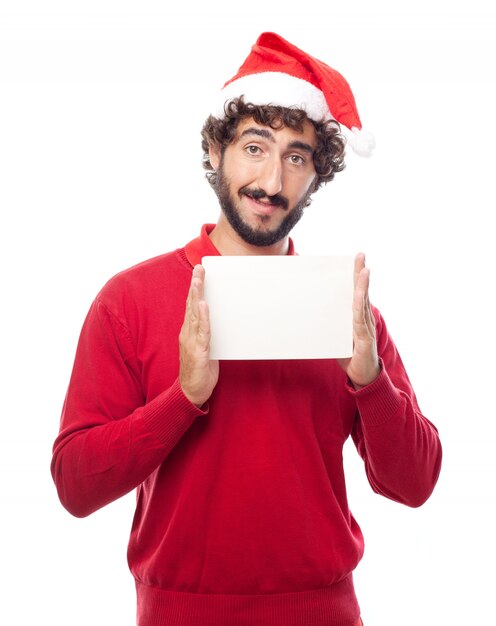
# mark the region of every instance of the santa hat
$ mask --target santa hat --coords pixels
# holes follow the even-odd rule
[[[374,138],[370,133],[363,131],[353,94],[349,85],[342,75],[324,63],[304,52],[275,33],[266,32],[261,34],[247,58],[234,77],[224,85],[213,114],[220,118],[225,116],[225,102],[242,95],[245,101],[257,105],[269,104],[286,107],[296,107],[305,110],[309,118],[318,122],[332,118],[351,132],[347,137],[347,141],[355,152],[361,156],[370,156],[375,144]]]

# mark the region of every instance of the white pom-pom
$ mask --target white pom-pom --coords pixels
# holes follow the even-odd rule
[[[363,157],[370,157],[375,146],[375,139],[371,132],[358,129],[356,126],[351,129],[352,133],[347,139],[347,142],[356,154]]]

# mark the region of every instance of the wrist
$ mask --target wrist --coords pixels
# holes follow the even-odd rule
[[[198,408],[201,408],[205,403],[208,399],[203,400],[203,397],[193,393],[189,392],[181,385],[180,385],[183,394],[187,400]]]
[[[364,376],[358,376],[348,375],[348,378],[351,385],[355,390],[355,391],[359,391],[365,387],[373,383],[379,376],[382,370],[382,366],[379,361],[376,366],[371,373]]]

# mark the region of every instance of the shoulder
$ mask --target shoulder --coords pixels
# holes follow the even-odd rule
[[[115,312],[128,310],[131,305],[135,306],[154,301],[159,297],[172,292],[176,292],[181,289],[184,284],[189,285],[192,269],[184,253],[184,247],[143,261],[119,272],[109,279],[98,293],[96,299],[102,303],[110,310]]]

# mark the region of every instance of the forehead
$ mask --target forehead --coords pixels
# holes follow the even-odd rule
[[[304,120],[301,131],[288,127],[283,124],[279,127],[275,129],[268,125],[259,124],[251,117],[245,117],[237,125],[234,142],[244,137],[253,138],[256,133],[250,133],[250,129],[254,129],[260,131],[264,131],[263,135],[258,135],[260,138],[264,136],[271,141],[275,140],[278,144],[289,144],[296,141],[305,142],[315,148],[317,144],[316,132],[314,127],[308,120]]]

